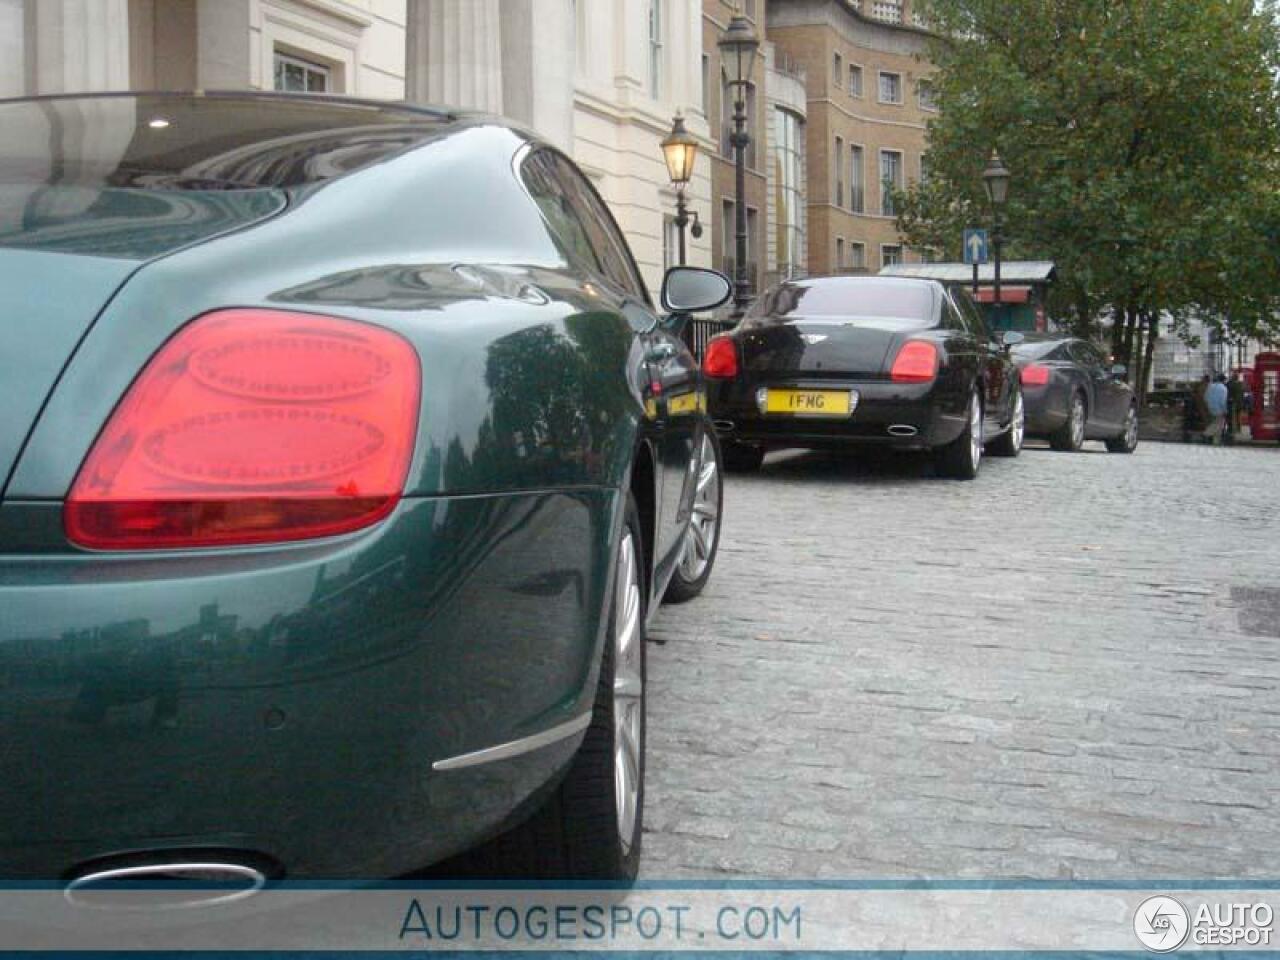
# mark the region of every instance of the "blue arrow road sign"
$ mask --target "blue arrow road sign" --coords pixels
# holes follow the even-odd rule
[[[988,262],[988,235],[986,230],[978,229],[965,229],[963,235],[964,257],[964,263],[969,265],[984,264]]]

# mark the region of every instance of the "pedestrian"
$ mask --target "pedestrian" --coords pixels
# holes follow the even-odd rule
[[[1208,423],[1203,432],[1206,442],[1213,444],[1219,443],[1226,427],[1226,418],[1229,400],[1229,393],[1226,383],[1225,377],[1219,374],[1216,378],[1205,390],[1205,404],[1209,418]]]

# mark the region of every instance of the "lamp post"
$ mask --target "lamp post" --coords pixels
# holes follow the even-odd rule
[[[733,119],[734,127],[730,142],[735,154],[735,219],[736,233],[734,307],[733,316],[738,317],[745,313],[751,294],[747,270],[747,218],[745,198],[745,151],[751,141],[747,131],[746,92],[751,80],[752,70],[760,42],[747,18],[741,14],[736,14],[718,41],[722,62],[735,98]]]
[[[985,190],[993,211],[992,245],[994,256],[994,280],[993,303],[998,307],[1001,303],[1001,279],[1002,247],[1003,243],[1001,213],[1007,199],[1011,175],[1000,158],[997,151],[993,149],[991,156],[982,176]]]
[[[674,222],[678,232],[678,262],[682,267],[686,262],[686,251],[685,228],[690,224],[690,215],[686,203],[685,190],[694,172],[698,148],[698,140],[687,131],[682,114],[678,113],[674,116],[671,130],[660,145],[663,152],[670,179],[676,190],[676,216]],[[695,212],[693,216],[693,234],[696,239],[702,233]]]

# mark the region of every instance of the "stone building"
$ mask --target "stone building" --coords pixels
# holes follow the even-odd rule
[[[0,96],[135,89],[273,89],[434,103],[507,115],[529,126],[571,154],[596,183],[631,242],[646,282],[655,290],[675,245],[669,217],[675,202],[659,146],[678,110],[708,148],[688,189],[692,206],[705,214],[711,201],[711,143],[702,90],[702,0],[0,0]],[[711,231],[690,243],[690,262],[711,263]]]
[[[701,72],[703,107],[714,141],[710,149],[711,187],[710,206],[698,211],[710,230],[713,266],[736,279],[736,166],[731,142],[735,101],[732,79],[717,45],[733,16],[741,10],[762,40],[766,39],[763,12],[764,0],[702,0],[701,47]],[[745,203],[747,214],[747,279],[753,293],[758,293],[767,271],[767,222],[769,153],[767,135],[766,56],[756,56],[745,98],[746,129],[751,141],[746,151]]]

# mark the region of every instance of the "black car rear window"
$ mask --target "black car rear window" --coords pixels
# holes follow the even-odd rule
[[[399,107],[287,96],[200,95],[193,94],[38,98],[0,102],[0,183],[62,185],[160,190],[211,190],[295,187],[326,180],[372,165],[436,135],[451,117]]]
[[[1018,357],[1031,360],[1054,359],[1060,359],[1060,357],[1050,357],[1050,355],[1061,350],[1065,346],[1061,340],[1039,341],[1033,341],[1029,340],[1013,346],[1013,353]]]
[[[925,283],[894,281],[888,282],[864,278],[826,278],[812,281],[786,282],[773,288],[760,297],[747,313],[744,321],[747,325],[797,321],[839,323],[897,330],[924,329],[935,325],[936,289]]]

